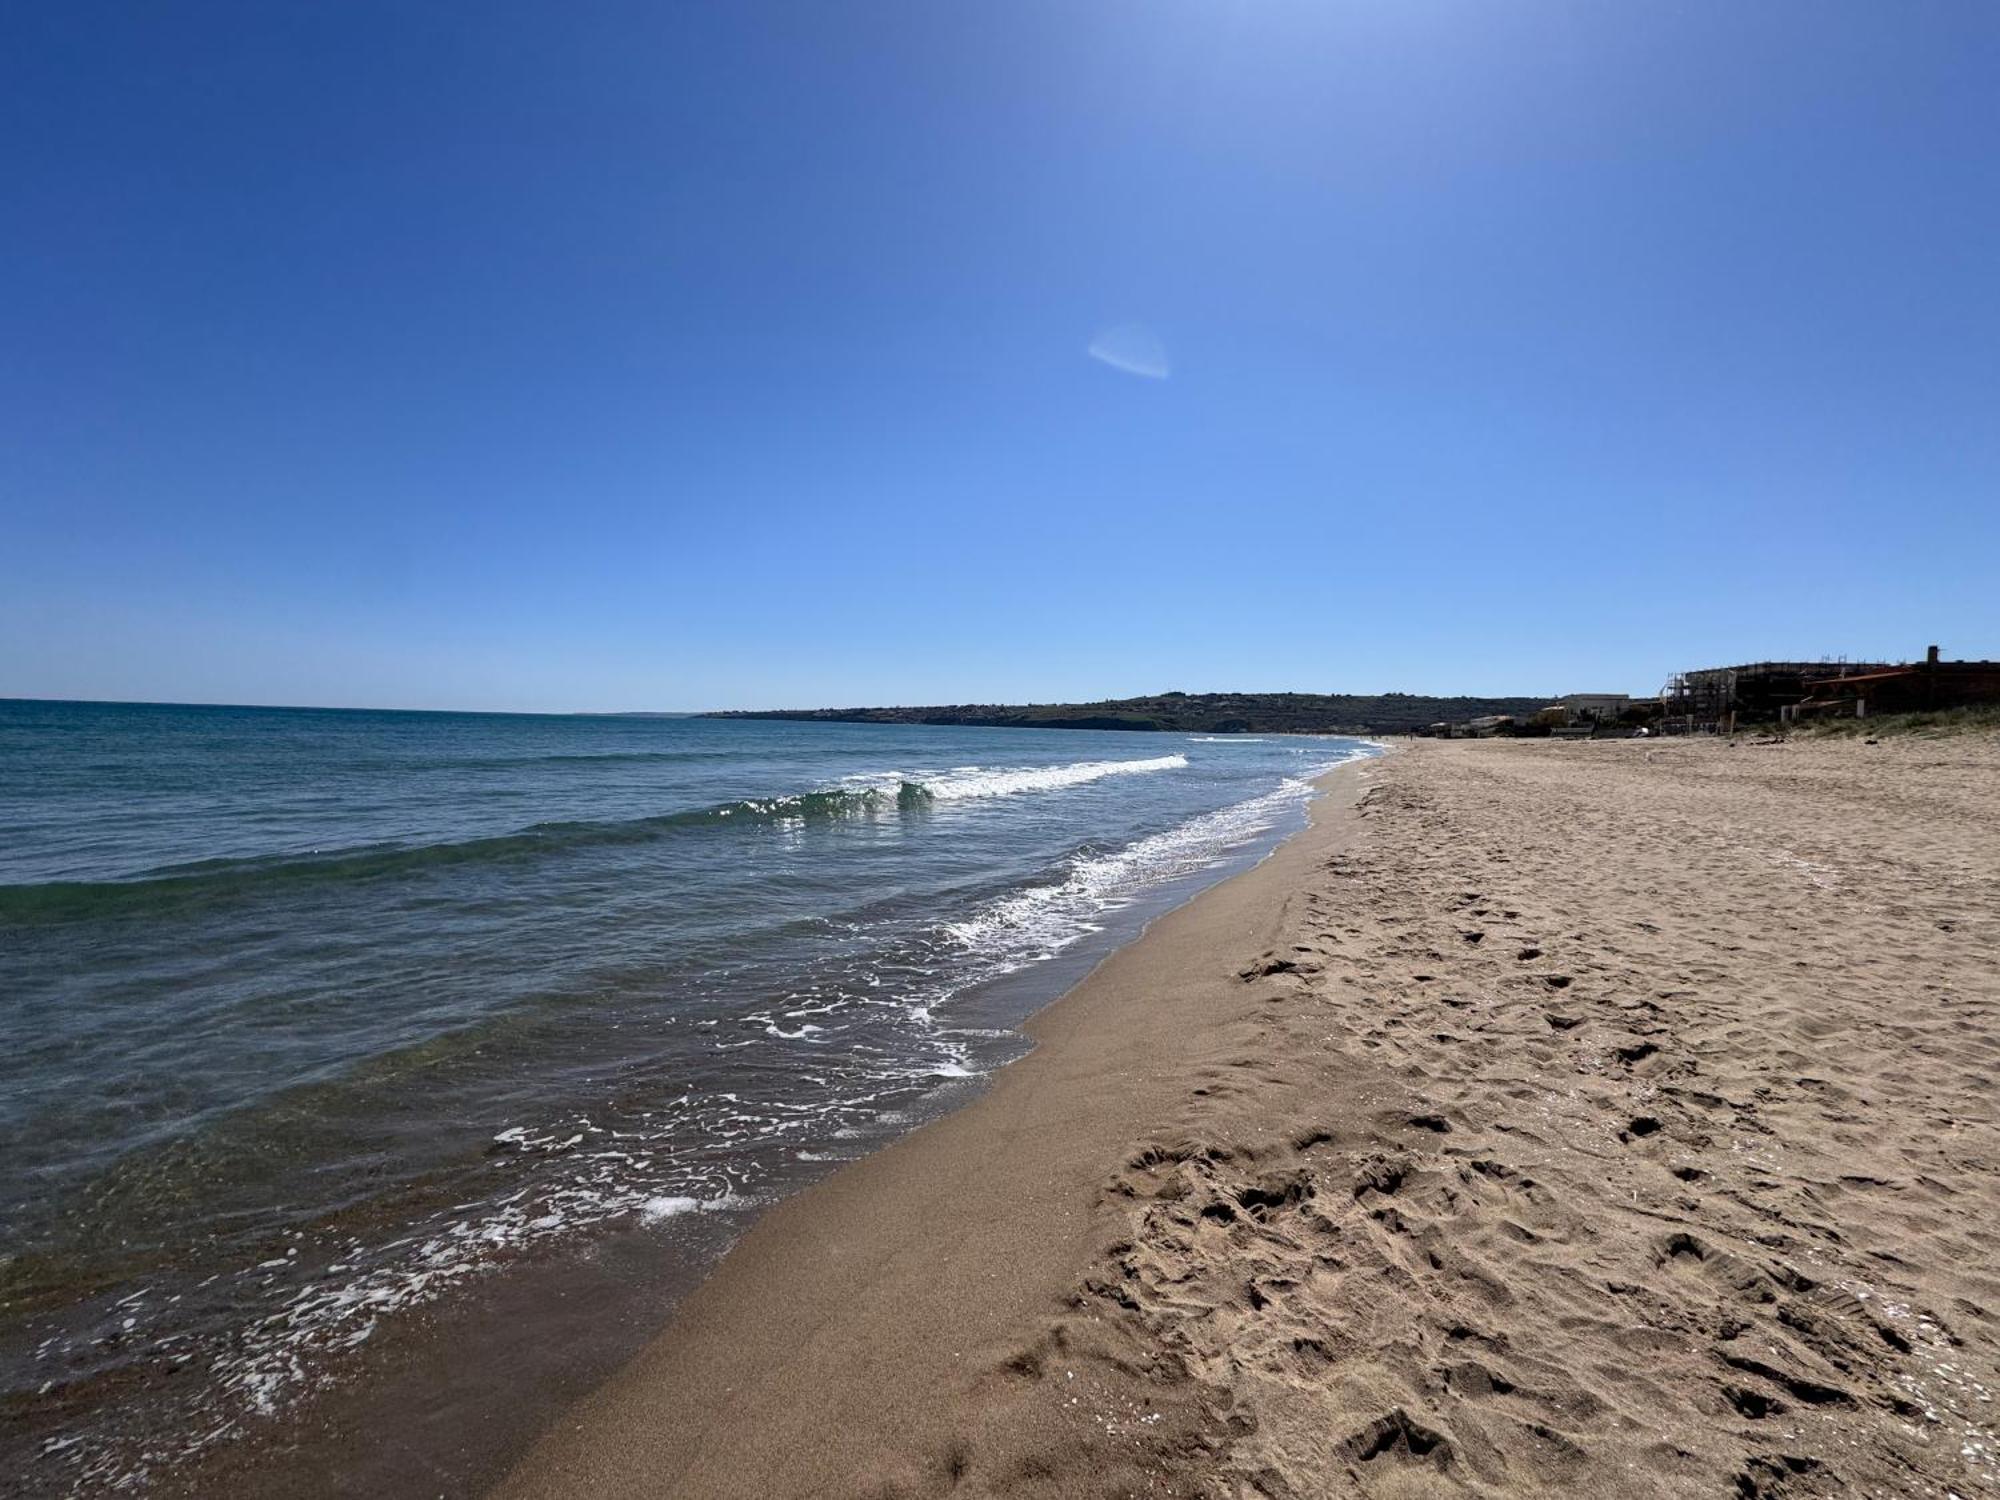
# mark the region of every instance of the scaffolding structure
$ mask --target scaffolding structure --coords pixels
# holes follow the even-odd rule
[[[1668,733],[1733,732],[1739,720],[1752,723],[1777,722],[1787,710],[1813,695],[1814,687],[1832,679],[1883,671],[1893,664],[1848,662],[1844,659],[1825,659],[1809,662],[1761,662],[1677,672],[1661,690],[1663,716],[1660,727]]]

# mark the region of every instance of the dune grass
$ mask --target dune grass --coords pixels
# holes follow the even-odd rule
[[[1855,718],[1810,721],[1790,726],[1790,733],[1805,738],[1859,738],[1876,739],[1905,736],[1940,737],[1963,733],[2000,733],[2000,705],[1990,704],[1955,708]]]

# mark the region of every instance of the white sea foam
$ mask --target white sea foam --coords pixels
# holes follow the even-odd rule
[[[967,800],[1064,789],[1114,776],[1152,773],[1185,768],[1189,764],[1185,755],[1178,753],[1145,759],[1091,761],[1044,767],[995,768],[968,765],[941,772],[916,772],[887,776],[859,776],[846,779],[848,788],[893,793],[906,783],[920,786],[936,801]]]
[[[811,1035],[824,1032],[824,1027],[809,1023],[801,1025],[797,1030],[788,1032],[784,1030],[774,1021],[763,1027],[767,1035],[784,1040],[807,1040]]]
[[[1224,743],[1239,744],[1260,744],[1266,741],[1261,737],[1241,735],[1228,735],[1206,736],[1196,735],[1189,737],[1191,743],[1212,744]]]
[[[1008,795],[1021,792],[1053,790],[1090,783],[1111,776],[1139,774],[1185,768],[1189,761],[1179,753],[1147,759],[1082,762],[1053,767],[1012,769],[961,768],[924,782],[934,799],[951,800]]]
[[[651,1223],[693,1212],[713,1212],[745,1206],[745,1200],[731,1193],[707,1200],[687,1196],[659,1196],[647,1200],[638,1208],[642,1221]]]
[[[644,1201],[639,1210],[642,1220],[649,1223],[700,1210],[702,1200],[686,1196],[660,1196]]]
[[[235,1276],[246,1299],[261,1292],[277,1295],[277,1310],[244,1327],[207,1365],[213,1382],[199,1399],[201,1418],[171,1450],[132,1452],[117,1438],[81,1437],[64,1452],[73,1496],[146,1489],[158,1468],[245,1434],[250,1421],[274,1415],[300,1394],[327,1387],[334,1377],[330,1358],[369,1340],[382,1319],[431,1303],[532,1247],[550,1244],[597,1224],[635,1216],[649,1225],[687,1214],[743,1210],[756,1204],[725,1172],[689,1171],[682,1181],[704,1195],[667,1191],[631,1169],[648,1164],[651,1141],[578,1119],[570,1133],[511,1126],[495,1134],[491,1143],[525,1159],[567,1154],[577,1170],[573,1176],[522,1187],[492,1202],[461,1205],[409,1235],[373,1246],[352,1240],[345,1255],[318,1272],[302,1267],[293,1253],[249,1266]],[[711,1116],[736,1096],[723,1094],[708,1103]],[[711,1124],[711,1139],[725,1134]]]
[[[1309,778],[1366,752],[1358,751],[1286,779],[1276,790],[1202,816],[1114,851],[1076,855],[1062,880],[1001,896],[965,920],[945,927],[946,936],[961,949],[983,956],[996,974],[1052,957],[1101,925],[1105,914],[1131,903],[1152,887],[1211,866],[1268,829],[1313,794]]]

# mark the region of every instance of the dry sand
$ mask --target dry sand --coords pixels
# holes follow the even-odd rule
[[[1976,1495],[2000,1490],[2000,1144],[1992,1082],[2000,1020],[2000,744],[1970,737],[1864,745],[1426,743],[1337,777],[1313,827],[1260,866],[1163,919],[1033,1024],[1040,1046],[979,1101],[779,1208],[752,1232],[642,1358],[563,1421],[503,1486],[503,1496],[1414,1496],[1452,1494],[1622,1496]]]

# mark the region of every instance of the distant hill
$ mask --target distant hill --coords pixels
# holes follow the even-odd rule
[[[1173,692],[1153,696],[1075,704],[983,705],[715,712],[701,717],[774,720],[1215,733],[1394,733],[1411,731],[1439,721],[1461,721],[1490,714],[1530,715],[1550,701],[1544,697],[1437,697],[1396,693],[1369,695],[1284,693],[1192,694]]]

